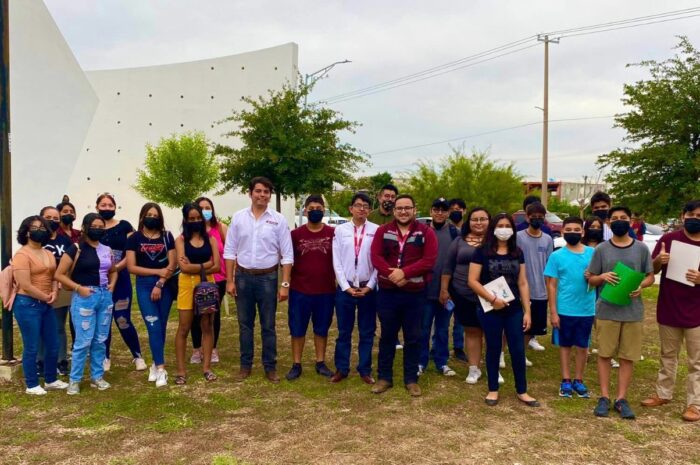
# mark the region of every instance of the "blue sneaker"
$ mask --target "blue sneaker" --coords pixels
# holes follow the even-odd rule
[[[619,414],[622,419],[634,420],[636,417],[634,413],[628,403],[625,399],[617,399],[614,403],[614,408]]]
[[[560,385],[559,397],[563,397],[570,398],[573,396],[573,392],[572,383],[569,381],[562,381]]]
[[[594,410],[594,415],[598,417],[608,417],[609,413],[610,406],[610,402],[609,398],[605,397],[599,397],[597,405]]]
[[[574,380],[572,386],[573,390],[579,398],[589,398],[590,394],[586,386],[583,382],[582,380]]]

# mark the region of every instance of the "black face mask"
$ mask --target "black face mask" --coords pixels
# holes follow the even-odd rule
[[[605,210],[599,210],[593,211],[593,215],[597,217],[603,221],[604,222],[607,220],[608,216],[608,211],[607,209]]]
[[[321,222],[323,218],[324,214],[324,211],[320,210],[312,210],[308,211],[308,221],[313,224],[317,224]]]
[[[582,235],[581,233],[564,233],[563,237],[567,243],[568,244],[572,246],[576,245],[581,241]]]
[[[185,223],[185,228],[189,235],[190,234],[199,233],[201,234],[204,228],[204,222],[202,221],[197,221],[195,222],[189,222]]]
[[[450,213],[449,218],[453,223],[458,224],[461,220],[462,222],[463,215],[461,211],[454,211]]]
[[[90,240],[97,241],[98,241],[103,238],[106,232],[106,230],[101,228],[89,228],[87,231],[87,236]]]
[[[603,230],[591,229],[586,234],[587,238],[592,241],[597,242],[602,242],[603,238]]]
[[[61,223],[62,223],[67,226],[68,226],[72,225],[75,219],[75,216],[70,214],[66,214],[61,216]]]
[[[630,226],[630,222],[625,220],[618,220],[611,222],[610,227],[614,235],[619,236],[623,236],[629,233]]]
[[[39,243],[43,246],[44,245],[48,242],[49,236],[49,232],[46,230],[33,230],[29,232],[29,238],[33,241]]]
[[[444,221],[443,223],[438,223],[434,221],[432,221],[432,224],[435,229],[438,230],[443,229],[441,228],[445,225]]]
[[[690,234],[695,234],[700,233],[700,219],[696,218],[688,218],[684,220],[684,227],[686,231]]]
[[[150,230],[157,230],[161,229],[161,222],[160,218],[150,217],[146,217],[143,219],[143,223],[144,227]]]
[[[58,221],[49,220],[49,225],[51,232],[53,232],[57,231],[60,226],[60,222]]]
[[[539,218],[534,218],[530,220],[529,221],[529,225],[534,229],[539,230],[544,224],[544,220]]]
[[[381,203],[382,207],[385,211],[389,212],[393,211],[393,210],[395,203],[392,201],[385,201]]]
[[[108,220],[112,219],[115,215],[115,210],[99,210],[99,214],[104,220]]]

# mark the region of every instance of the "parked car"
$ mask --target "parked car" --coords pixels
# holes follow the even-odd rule
[[[338,225],[343,224],[349,220],[341,216],[336,212],[326,207],[322,221],[322,222],[330,226],[334,227]],[[308,223],[308,218],[303,215],[303,209],[297,212],[295,226],[298,226],[299,217],[301,217],[301,225]]]
[[[664,233],[662,226],[646,223],[646,231],[643,238],[643,241],[647,246],[652,253],[658,241]]]

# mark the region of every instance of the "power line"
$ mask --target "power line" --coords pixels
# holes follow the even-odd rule
[[[600,28],[606,28],[612,26],[639,22],[672,16],[676,16],[700,11],[700,7],[694,7],[685,9],[666,12],[650,15],[620,20],[573,28],[551,31],[547,34],[554,35],[561,35],[573,32],[577,32],[585,30]]]

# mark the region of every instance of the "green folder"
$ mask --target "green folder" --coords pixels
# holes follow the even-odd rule
[[[632,304],[629,294],[638,288],[645,277],[644,273],[636,271],[618,261],[612,271],[617,274],[619,281],[617,285],[605,284],[601,293],[600,297],[607,301],[614,304],[623,306]]]

